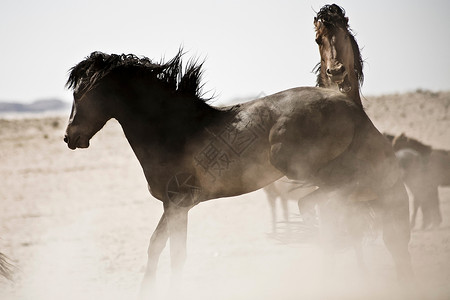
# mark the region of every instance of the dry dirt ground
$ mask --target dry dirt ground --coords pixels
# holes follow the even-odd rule
[[[90,149],[70,151],[62,140],[67,117],[48,117],[0,118],[0,251],[8,255],[15,265],[14,283],[0,278],[0,300],[105,299],[135,299],[144,270],[148,240],[162,213],[162,204],[150,196],[140,167],[125,139],[117,122],[111,121],[93,138]],[[184,275],[184,284],[177,299],[402,299],[450,299],[450,188],[440,188],[443,223],[439,229],[413,231],[410,246],[417,281],[406,287],[398,284],[392,261],[380,238],[369,240],[363,245],[368,271],[364,276],[357,268],[353,251],[342,249],[335,254],[333,267],[326,265],[322,250],[314,240],[302,241],[297,238],[280,240],[269,234],[271,228],[269,207],[263,192],[259,191],[238,197],[216,200],[201,204],[190,212],[188,235],[188,255]],[[380,130],[394,134],[403,132],[437,148],[450,149],[450,92],[435,93],[419,91],[415,93],[368,98],[365,105],[374,123]],[[167,248],[161,258],[158,273],[158,289],[161,299],[167,297],[170,268]],[[294,201],[291,205],[291,219],[296,222],[299,218]],[[287,224],[279,224],[281,230]]]

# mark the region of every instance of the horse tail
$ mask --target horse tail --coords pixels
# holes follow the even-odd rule
[[[7,256],[0,252],[0,276],[2,276],[7,279],[12,281],[12,273],[13,265],[10,263],[8,258],[7,257]]]

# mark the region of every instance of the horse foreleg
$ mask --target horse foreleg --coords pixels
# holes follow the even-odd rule
[[[409,204],[407,195],[403,183],[399,180],[392,188],[385,192],[382,198],[383,220],[383,237],[386,247],[390,252],[396,265],[397,273],[400,280],[412,279],[413,274],[410,253],[409,254],[408,246],[410,239]]]
[[[323,190],[319,188],[307,195],[303,197],[298,200],[298,205],[299,211],[305,224],[312,226],[315,225],[316,213],[315,207],[321,203],[321,202],[326,201],[326,195]]]
[[[188,208],[178,207],[174,205],[169,207],[167,211],[167,222],[170,240],[170,246],[171,268],[172,273],[171,276],[171,283],[173,288],[177,288],[181,282],[182,269],[183,269],[186,258],[187,225],[188,219]]]
[[[169,237],[169,233],[167,223],[166,213],[163,214],[159,222],[150,239],[148,250],[148,260],[146,269],[143,280],[141,285],[141,289],[140,294],[141,299],[145,299],[149,298],[149,294],[153,292],[153,288],[159,257],[164,248]]]
[[[416,195],[414,195],[413,202],[413,212],[411,217],[410,226],[412,230],[415,226],[415,224],[419,207],[420,205],[419,200],[418,200]]]
[[[432,227],[435,228],[439,227],[442,221],[442,216],[440,210],[439,199],[438,190],[438,186],[434,186],[430,185],[428,187],[427,199],[425,200],[427,201],[429,206],[430,222],[429,222]]]

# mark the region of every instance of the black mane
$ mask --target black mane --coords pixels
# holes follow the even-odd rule
[[[331,31],[331,32],[337,28],[341,28],[347,30],[351,43],[354,56],[355,66],[355,70],[360,87],[363,85],[364,78],[363,69],[363,62],[360,50],[353,33],[348,23],[349,18],[345,16],[345,10],[341,7],[335,4],[330,5],[324,5],[317,14],[317,20],[321,21],[327,29]],[[320,63],[313,69],[316,73],[320,74]],[[318,86],[321,80],[320,75],[319,75],[317,79]]]
[[[202,64],[195,60],[190,60],[187,64],[186,69],[183,73],[183,66],[182,59],[183,53],[181,48],[174,58],[165,63],[155,63],[147,57],[139,57],[133,54],[107,54],[97,51],[92,53],[77,65],[70,69],[66,87],[83,94],[90,90],[103,78],[115,70],[121,69],[131,71],[140,72],[157,79],[169,89],[180,94],[194,97],[205,102],[208,100],[202,99],[201,84]]]
[[[324,5],[317,14],[317,19],[321,21],[326,27],[339,27],[348,29],[349,27],[348,23],[348,19],[345,15],[345,10],[341,7],[335,4],[331,4],[333,5]]]

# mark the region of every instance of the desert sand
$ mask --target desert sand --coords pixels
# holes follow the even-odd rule
[[[70,151],[62,140],[68,115],[53,116],[0,117],[0,251],[7,255],[15,266],[13,282],[0,278],[0,300],[136,299],[146,262],[146,252],[150,236],[162,213],[162,203],[149,195],[142,171],[117,122],[112,120],[93,138],[89,149]],[[214,299],[218,300],[255,299],[450,299],[450,188],[439,188],[443,221],[441,228],[425,230],[413,229],[410,247],[416,280],[406,287],[398,283],[392,260],[379,235],[364,242],[364,251],[368,272],[364,275],[357,267],[352,249],[343,249],[335,253],[332,267],[327,264],[320,246],[314,239],[304,240],[297,238],[280,240],[270,233],[271,223],[269,207],[262,190],[238,197],[215,200],[200,204],[190,211],[188,234],[188,256],[185,268],[183,285],[177,299]],[[402,132],[436,148],[450,150],[450,92],[417,91],[413,93],[368,97],[363,101],[367,112],[379,131],[395,134]],[[170,272],[169,256],[167,247],[160,260],[157,285],[160,297],[166,299]],[[300,220],[295,202],[291,202],[290,214],[293,222]],[[280,222],[280,231],[287,225]]]

